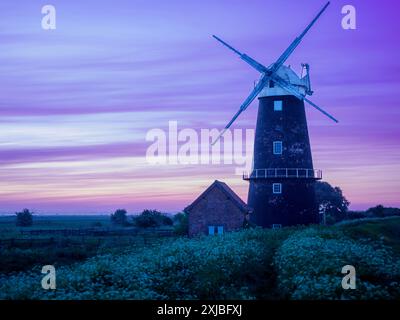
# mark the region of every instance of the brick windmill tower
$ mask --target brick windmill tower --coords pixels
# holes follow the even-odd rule
[[[308,133],[304,101],[337,123],[339,121],[305,97],[313,93],[311,89],[308,64],[302,64],[302,74],[300,78],[290,67],[283,65],[309,30],[328,7],[329,1],[300,35],[291,44],[276,61],[267,68],[247,55],[240,52],[214,35],[217,40],[240,56],[240,58],[261,73],[260,79],[239,110],[228,124],[214,143],[218,140],[237,118],[251,103],[258,95],[259,103],[254,149],[253,170],[242,177],[250,182],[248,198],[248,206],[254,209],[250,219],[256,224],[263,227],[276,227],[300,224],[318,223],[318,211],[316,206],[314,186],[315,181],[322,178],[322,171],[314,170]]]

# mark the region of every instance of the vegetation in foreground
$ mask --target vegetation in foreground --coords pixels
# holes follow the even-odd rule
[[[170,218],[155,211],[144,210],[144,214],[134,217],[126,217],[126,210],[118,210],[111,216],[48,216],[32,215],[31,210],[25,209],[16,214],[16,217],[10,216],[0,217],[0,273],[7,274],[13,272],[27,271],[36,265],[44,265],[49,264],[58,267],[85,260],[90,257],[107,253],[114,253],[118,254],[128,248],[138,250],[145,246],[153,245],[165,240],[165,232],[169,238],[174,236],[174,229],[182,226],[178,220],[175,224]],[[148,218],[140,220],[150,222],[146,227],[128,222],[142,217]],[[29,225],[20,221],[30,221]],[[150,217],[145,213],[151,212]],[[164,236],[159,234],[164,232]]]
[[[0,298],[5,299],[400,299],[400,217],[378,219],[369,219],[344,223],[329,227],[301,227],[276,230],[251,229],[219,236],[193,239],[182,238],[138,251],[125,252],[120,254],[104,254],[89,259],[84,262],[57,268],[57,290],[53,291],[43,290],[40,285],[42,277],[39,267],[26,272],[0,277]],[[353,265],[357,272],[357,290],[343,290],[341,284],[343,276],[340,271],[344,265]]]

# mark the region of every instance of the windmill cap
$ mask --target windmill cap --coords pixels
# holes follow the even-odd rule
[[[282,65],[276,73],[278,76],[287,82],[296,87],[299,93],[304,95],[307,88],[307,84],[305,80],[300,78],[289,66]],[[292,95],[282,88],[276,83],[272,88],[268,82],[264,89],[260,92],[259,97],[277,96]]]
[[[282,65],[277,72],[277,75],[281,77],[283,79],[292,84],[293,85],[302,86],[306,85],[304,83],[296,73],[295,71],[290,68],[290,66],[288,66]]]

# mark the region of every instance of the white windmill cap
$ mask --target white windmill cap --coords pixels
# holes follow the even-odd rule
[[[306,90],[307,86],[303,79],[298,76],[295,71],[288,66],[283,65],[277,70],[277,75],[284,80],[291,84],[297,88],[300,94],[304,95]],[[266,87],[260,92],[259,97],[276,96],[289,95],[293,95],[288,92],[277,84],[270,88],[270,83],[267,83]]]
[[[293,85],[302,86],[304,86],[304,83],[296,73],[288,66],[282,65],[278,71],[277,72],[278,76],[279,76]]]

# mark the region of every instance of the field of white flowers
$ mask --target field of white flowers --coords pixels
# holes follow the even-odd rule
[[[219,236],[194,239],[183,238],[138,251],[97,256],[75,264],[57,268],[57,290],[44,290],[41,286],[42,275],[39,268],[34,268],[30,271],[0,276],[0,299],[400,299],[400,261],[398,253],[382,241],[369,238],[355,239],[346,234],[345,227],[311,227],[307,228],[284,228],[280,230],[251,229]],[[343,265],[353,265],[357,272],[357,288],[353,290],[343,290],[341,286],[343,276],[341,272]]]

